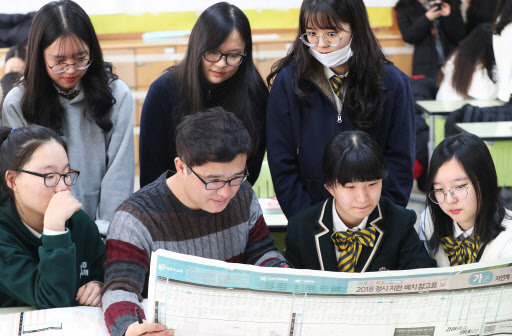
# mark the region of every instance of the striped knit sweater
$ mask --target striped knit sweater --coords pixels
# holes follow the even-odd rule
[[[149,270],[151,252],[160,248],[186,254],[226,261],[264,266],[284,266],[286,259],[277,251],[265,222],[256,196],[249,183],[244,183],[225,209],[219,213],[210,213],[203,211],[192,211],[179,201],[166,184],[166,179],[173,174],[167,171],[155,181],[138,191],[122,204],[115,213],[107,234],[105,270],[105,284],[102,302],[106,326],[112,336],[122,336],[129,325],[136,321],[134,314],[135,306],[141,311],[142,293],[147,291],[147,278]]]

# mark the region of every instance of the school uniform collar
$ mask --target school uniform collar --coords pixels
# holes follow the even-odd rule
[[[453,221],[454,231],[454,233],[453,237],[458,238],[459,238],[462,234],[464,238],[466,238],[472,235],[474,230],[474,227],[471,228],[466,231],[463,231],[455,221]]]
[[[59,95],[59,98],[61,98],[70,103],[70,104],[74,104],[79,102],[83,100],[84,96],[84,91],[80,80],[71,91],[67,92],[64,91],[59,88],[54,84],[53,84],[56,90]],[[61,95],[63,94],[66,95],[70,94],[75,91],[79,91],[79,93],[76,97],[71,100],[69,100]]]
[[[316,223],[318,228],[314,236],[317,255],[321,271],[337,271],[337,262],[334,244],[331,238],[333,232],[333,212],[331,211],[333,202],[333,198],[331,197],[323,203],[319,216]],[[368,217],[367,225],[375,227],[377,231],[376,241],[371,253],[361,270],[361,272],[365,272],[373,259],[377,250],[382,242],[384,232],[378,224],[383,218],[379,200],[379,203],[377,206]]]
[[[331,85],[324,69],[325,67],[319,64],[315,64],[312,68],[312,72],[308,79],[315,84],[330,101],[336,108],[336,100],[335,95],[332,89]]]

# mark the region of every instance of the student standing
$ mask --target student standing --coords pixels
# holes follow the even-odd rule
[[[433,152],[429,167],[427,209],[422,213],[419,232],[430,253],[436,260],[439,267],[451,266],[512,257],[512,212],[505,208],[499,194],[496,171],[487,145],[479,138],[473,134],[465,133],[452,136],[442,141]]]
[[[494,73],[494,56],[492,44],[492,37],[491,24],[484,23],[474,29],[469,36],[462,40],[459,46],[447,60],[441,70],[440,77],[442,80],[436,96],[436,100],[451,101],[469,99],[489,100],[496,99],[497,91],[497,84],[493,81]]]
[[[119,207],[115,214],[107,235],[105,271],[106,277],[103,305],[106,325],[112,336],[124,336],[140,335],[146,332],[161,330],[161,326],[146,323],[139,325],[134,314],[135,307],[142,311],[140,303],[149,270],[151,252],[161,248],[176,252],[231,262],[252,264],[262,266],[286,266],[286,261],[274,245],[265,222],[256,194],[247,181],[247,157],[251,149],[249,133],[234,114],[217,107],[211,110],[186,116],[176,130],[176,143],[177,155],[174,159],[175,171],[164,172],[159,178],[134,194]]]
[[[299,33],[287,56],[275,64],[267,80],[272,83],[267,110],[267,136],[268,158],[274,186],[281,207],[288,218],[326,198],[328,194],[323,186],[322,157],[326,144],[341,131],[356,129],[364,130],[375,139],[383,151],[389,175],[384,181],[383,194],[401,206],[406,206],[412,189],[413,177],[415,133],[413,101],[407,76],[386,60],[380,46],[369,25],[366,9],[362,0],[306,0],[302,3],[299,22]]]
[[[133,130],[134,103],[128,87],[111,72],[111,65],[103,61],[101,49],[92,24],[86,13],[73,1],[64,0],[51,2],[41,8],[34,19],[29,36],[27,58],[22,85],[15,88],[5,98],[2,114],[2,124],[17,127],[32,124],[42,125],[56,130],[64,135],[69,147],[69,158],[72,166],[84,173],[73,189],[73,195],[82,203],[84,211],[92,218],[96,220],[102,234],[106,234],[108,224],[116,208],[133,192],[134,176],[134,153]]]
[[[465,25],[460,12],[459,6],[455,5],[456,1],[412,0],[400,0],[395,7],[396,11],[398,26],[405,42],[409,43],[414,45],[413,64],[413,75],[422,75],[437,80],[439,70],[445,59],[456,47],[461,39],[465,38]],[[440,3],[440,7],[435,5]]]
[[[410,269],[436,266],[434,262],[429,256],[414,227],[416,216],[415,212],[398,206],[381,194],[383,179],[386,175],[385,161],[381,150],[373,138],[362,131],[345,131],[333,138],[326,147],[323,163],[325,187],[331,195],[329,199],[302,212],[290,219],[287,232],[285,257],[294,267],[328,271],[359,272]]]
[[[151,85],[142,108],[140,139],[140,165],[141,171],[140,182],[141,186],[151,183],[164,172],[174,168],[173,160],[176,156],[175,137],[176,127],[184,116],[203,111],[207,108],[220,106],[234,113],[244,124],[251,136],[251,149],[248,160],[249,181],[252,185],[257,180],[265,152],[265,111],[268,92],[261,77],[254,66],[252,55],[252,44],[251,31],[248,19],[238,7],[224,2],[220,2],[209,7],[200,16],[192,29],[185,58],[176,66],[171,67]]]
[[[0,233],[0,307],[29,305],[39,309],[73,306],[77,304],[89,306],[100,306],[103,276],[104,246],[94,222],[80,209],[82,205],[70,193],[71,186],[77,182],[80,172],[72,169],[68,160],[66,143],[52,130],[41,126],[34,125],[15,129],[8,127],[0,127]]]
[[[498,98],[505,102],[509,102],[512,97],[512,58],[510,54],[510,47],[512,44],[512,1],[508,0],[501,0],[498,5],[497,12],[497,17],[493,29],[493,46],[496,64],[498,79]]]

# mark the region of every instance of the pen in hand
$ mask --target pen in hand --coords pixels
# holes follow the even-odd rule
[[[138,323],[141,324],[143,323],[143,321],[140,313],[138,309],[136,308],[135,307],[135,312],[137,319]]]

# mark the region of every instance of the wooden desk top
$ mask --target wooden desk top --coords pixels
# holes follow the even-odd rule
[[[483,140],[491,141],[506,140],[512,140],[512,121],[498,121],[496,122],[483,122],[463,123],[459,123],[455,124],[455,128],[462,132],[466,132],[474,134],[481,138]]]
[[[452,101],[423,100],[416,101],[416,105],[420,107],[425,113],[435,115],[446,115],[462,107],[467,104],[470,104],[474,106],[485,107],[498,106],[506,104],[499,100],[480,100],[468,99],[470,100]]]

